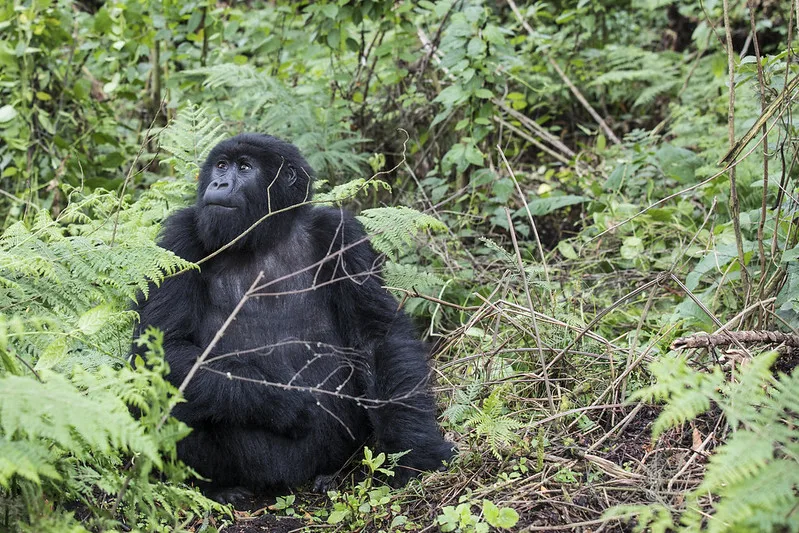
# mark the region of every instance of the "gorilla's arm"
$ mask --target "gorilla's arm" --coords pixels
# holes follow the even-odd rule
[[[224,357],[203,366],[193,375],[184,392],[187,402],[179,404],[172,410],[175,416],[192,427],[207,422],[244,425],[254,423],[271,427],[278,433],[296,431],[309,423],[309,400],[297,392],[290,392],[229,377],[226,375],[258,380],[265,380],[257,358],[243,360],[237,357]],[[149,298],[138,305],[140,324],[137,329],[137,337],[150,324],[158,325],[164,335],[163,349],[171,370],[168,378],[176,387],[181,385],[205,349],[194,342],[198,337],[196,330],[202,322],[202,312],[207,304],[204,300],[205,289],[200,273],[192,270],[167,279],[158,287],[151,287]],[[190,261],[196,262],[204,257],[203,249],[196,236],[194,206],[175,212],[167,221],[159,245]],[[208,360],[219,354],[210,353]],[[215,371],[203,370],[207,367]]]
[[[372,354],[373,373],[368,385],[367,395],[387,403],[370,411],[379,446],[383,450],[391,453],[412,450],[400,463],[421,470],[437,469],[452,456],[452,444],[444,440],[436,423],[435,402],[429,387],[429,381],[426,345],[417,339],[412,322],[407,315],[398,308],[398,303],[382,286],[382,281],[379,277],[379,259],[368,242],[360,223],[347,213],[332,209],[317,209],[314,227],[317,233],[316,237],[330,247],[332,257],[327,263],[323,279],[341,280],[330,285],[340,329],[352,347]],[[341,260],[334,256],[338,250]]]

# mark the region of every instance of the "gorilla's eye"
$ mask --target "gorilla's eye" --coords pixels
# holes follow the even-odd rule
[[[228,165],[227,164],[225,161],[218,161],[215,167],[221,170],[226,170]]]
[[[240,171],[246,171],[251,169],[253,167],[247,163],[241,163],[239,167]]]

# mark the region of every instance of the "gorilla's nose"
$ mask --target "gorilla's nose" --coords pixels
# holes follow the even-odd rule
[[[232,190],[232,184],[227,180],[217,179],[219,180],[214,180],[210,183],[205,192],[203,197],[205,204],[230,205],[230,198]]]

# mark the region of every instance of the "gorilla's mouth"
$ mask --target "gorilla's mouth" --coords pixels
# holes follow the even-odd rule
[[[220,203],[206,203],[205,207],[215,207],[222,208],[228,210],[232,210],[237,208],[236,206]]]

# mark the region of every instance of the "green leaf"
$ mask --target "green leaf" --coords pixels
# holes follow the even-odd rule
[[[633,260],[639,257],[643,252],[644,248],[642,239],[632,236],[623,239],[623,244],[620,250],[620,253],[623,259]]]
[[[558,241],[557,249],[561,254],[564,258],[574,260],[578,258],[578,255],[575,250],[573,246],[565,240]]]
[[[467,55],[470,57],[477,57],[481,56],[485,53],[487,45],[483,40],[477,37],[473,37],[469,42],[467,46]]]
[[[442,90],[433,101],[441,103],[446,106],[449,107],[466,100],[468,96],[460,85],[452,85]]]
[[[498,45],[504,43],[504,36],[501,29],[497,26],[493,24],[488,24],[482,31],[482,36],[487,42]]]
[[[350,513],[348,510],[336,510],[331,512],[327,520],[327,524],[336,524],[343,521]]]
[[[204,12],[200,9],[195,9],[187,23],[186,29],[187,33],[193,33],[197,30],[203,18]]]
[[[338,13],[339,7],[334,3],[330,3],[322,6],[321,11],[326,17],[331,19],[335,19]]]
[[[483,500],[483,513],[488,524],[494,527],[505,529],[509,529],[515,526],[519,519],[519,515],[514,509],[506,507],[500,509],[495,504],[488,500]]]
[[[113,314],[113,309],[111,305],[106,303],[107,304],[101,304],[83,313],[78,320],[78,329],[86,335],[91,335],[98,332],[109,320]]]
[[[538,198],[529,202],[528,206],[533,216],[542,216],[553,212],[561,208],[590,201],[590,198],[583,196],[565,195],[563,196],[557,196],[546,198]]]
[[[781,262],[786,263],[792,262],[796,261],[799,256],[799,246],[797,246],[784,252],[781,258]]]
[[[15,118],[18,114],[16,110],[12,106],[8,104],[0,107],[0,122],[7,122]]]
[[[37,371],[54,367],[66,358],[68,352],[69,344],[67,338],[62,336],[50,343],[41,354],[35,366]]]
[[[664,174],[669,177],[674,179],[680,183],[687,183],[694,181],[696,169],[701,166],[702,160],[690,150],[668,144],[664,144],[658,150],[655,155]]]
[[[476,166],[482,166],[483,164],[484,156],[480,150],[473,144],[468,144],[465,149],[464,156],[467,161],[472,164]]]
[[[627,176],[630,165],[626,163],[622,163],[615,167],[606,181],[603,185],[603,189],[606,191],[616,191],[621,185],[625,177]]]

